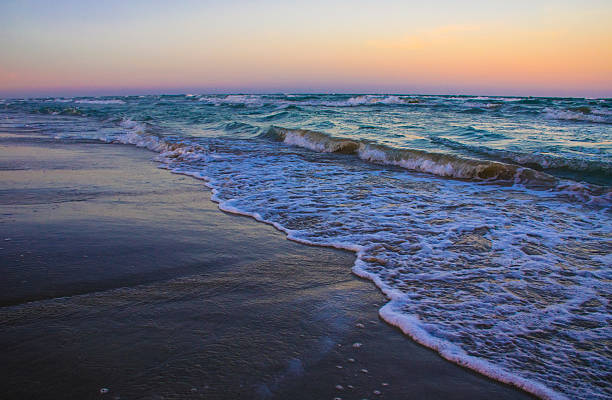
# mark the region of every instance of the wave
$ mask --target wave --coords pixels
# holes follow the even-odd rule
[[[56,107],[48,107],[44,106],[46,107],[41,107],[33,110],[34,113],[52,115],[76,116],[85,116],[86,114],[84,111],[76,107],[62,107],[64,108]]]
[[[224,96],[203,96],[199,98],[199,101],[208,104],[216,106],[224,105],[241,106],[259,107],[271,103],[268,101],[267,103],[263,96],[257,95],[228,95]]]
[[[520,101],[523,99],[519,97],[506,97],[486,96],[478,96],[471,99],[480,101],[484,100],[488,101],[505,102],[515,102]]]
[[[493,157],[502,161],[514,163],[531,168],[544,170],[547,169],[562,169],[570,171],[583,172],[592,172],[606,174],[612,174],[612,162],[590,160],[566,158],[558,156],[543,154],[514,152],[509,150],[494,149],[482,146],[464,144],[450,139],[435,136],[430,138],[432,142],[444,145],[450,148],[461,150],[466,150],[470,152]]]
[[[319,152],[349,154],[353,154],[359,149],[360,145],[359,141],[349,139],[335,138],[321,132],[302,129],[289,129],[273,126],[259,136],[262,137],[284,142],[288,144],[295,145]]]
[[[549,99],[545,98],[535,98],[530,97],[526,98],[523,98],[516,102],[519,104],[532,105],[538,105],[545,104],[547,103]]]
[[[607,207],[612,204],[612,188],[585,183],[579,183],[560,179],[544,172],[527,167],[500,162],[459,157],[451,154],[435,153],[420,150],[395,148],[362,140],[337,138],[321,132],[302,129],[291,129],[273,126],[259,136],[312,150],[317,152],[355,155],[364,161],[377,164],[397,166],[412,171],[432,174],[437,176],[464,180],[510,184],[520,184],[532,189],[543,190],[552,190],[573,200],[587,203],[598,206]]]
[[[379,106],[423,106],[454,110],[458,112],[470,114],[477,114],[507,110],[524,113],[541,112],[543,108],[547,118],[577,120],[584,118],[577,115],[582,113],[580,109],[585,107],[578,106],[576,109],[558,110],[554,104],[555,99],[545,98],[515,98],[478,96],[474,97],[470,96],[459,97],[381,94],[343,95],[336,96],[328,95],[271,95],[234,94],[230,95],[210,95],[192,96],[203,103],[218,106],[224,105],[238,107],[259,107],[270,106],[285,107],[293,105],[319,107],[356,107]],[[606,115],[601,115],[594,111],[585,119],[594,122],[603,122],[600,118],[607,119]],[[547,110],[551,112],[550,116],[546,114]]]
[[[480,107],[476,107],[466,106],[469,107],[465,109],[460,111],[461,113],[470,114],[481,114],[486,112],[486,110],[484,108]]]
[[[612,115],[608,112],[601,110],[593,110],[588,107],[578,107],[561,110],[547,107],[543,110],[545,119],[562,120],[581,122],[587,122],[608,124],[612,124]]]
[[[289,113],[291,112],[287,111],[287,108],[283,108],[284,111],[282,111],[268,115],[259,118],[260,121],[265,122],[280,120],[291,114]]]
[[[390,95],[386,96],[380,95],[358,95],[360,96],[351,97],[344,101],[326,102],[322,105],[333,106],[345,106],[349,107],[353,106],[374,105],[399,105],[416,104],[420,102],[419,100],[412,97]]]
[[[128,118],[121,118],[118,122],[119,126],[133,133],[140,134],[144,134],[146,131],[146,124],[142,122],[138,122]]]
[[[88,104],[97,104],[101,105],[108,104],[126,104],[125,100],[117,99],[110,99],[88,98],[82,98],[78,99],[70,98],[50,98],[42,101],[48,103],[65,103]]]
[[[126,102],[122,100],[118,99],[80,99],[78,100],[74,100],[74,103],[85,104],[96,104],[101,105],[120,104],[126,104]]]
[[[322,98],[318,96],[285,96],[276,98],[267,96],[255,95],[227,95],[225,96],[203,96],[198,100],[207,104],[218,106],[222,105],[256,107],[262,107],[268,105],[274,105],[283,107],[292,105],[307,106],[341,107],[371,106],[376,105],[408,105],[420,103],[420,100],[412,96],[386,95],[361,95],[349,97],[341,100],[330,100]]]
[[[411,96],[389,95],[360,95],[341,100],[312,100],[300,102],[301,105],[313,106],[336,107],[347,107],[370,106],[388,105],[392,106],[403,105],[413,105],[423,102],[421,100]]]
[[[478,137],[479,139],[488,138],[503,139],[507,137],[502,134],[496,132],[492,132],[488,130],[476,128],[470,125],[464,126],[457,127],[451,131],[462,136],[474,137]]]
[[[281,104],[278,109],[281,109],[287,111],[302,111],[303,109],[296,104]]]
[[[249,133],[253,134],[259,132],[259,127],[247,123],[241,122],[233,121],[227,123],[223,125],[223,130],[238,133]]]
[[[45,102],[62,103],[67,103],[72,102],[75,100],[72,98],[55,98],[51,99],[45,100]]]
[[[440,153],[432,153],[420,150],[393,148],[385,145],[359,140],[336,138],[321,132],[299,129],[290,129],[273,126],[261,136],[274,139],[288,144],[295,145],[319,152],[354,154],[365,161],[381,164],[398,166],[409,170],[433,174],[439,176],[470,180],[491,181],[502,181],[526,184],[534,186],[552,187],[556,182],[556,178],[534,170],[497,162],[462,158],[453,155]]]
[[[278,127],[272,127],[258,137],[281,141],[290,145],[295,145],[318,152],[354,155],[365,161],[378,164],[398,166],[413,171],[429,173],[443,177],[480,181],[497,181],[523,184],[530,187],[545,188],[554,188],[559,182],[556,177],[534,170],[497,162],[469,159],[441,153],[431,153],[419,150],[403,149],[397,149],[384,145],[354,140],[333,137],[321,132],[299,129],[290,129]],[[148,148],[157,152],[174,151],[179,148],[189,148],[189,154],[193,153],[193,145],[182,142],[172,142],[148,133],[146,125],[127,119],[119,124],[128,131],[120,141]]]
[[[460,346],[433,336],[424,328],[424,324],[415,316],[405,314],[396,310],[396,303],[401,304],[402,294],[396,294],[395,290],[384,284],[378,276],[367,271],[360,266],[363,262],[359,256],[352,270],[358,276],[373,281],[390,300],[379,311],[380,317],[387,323],[400,329],[403,333],[424,346],[436,351],[444,358],[456,364],[469,368],[497,381],[512,385],[543,399],[552,399],[559,400],[566,399],[566,397],[542,384],[522,377],[512,373],[483,359],[467,354]]]

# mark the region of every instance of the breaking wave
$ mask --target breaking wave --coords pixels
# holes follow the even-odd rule
[[[246,106],[256,107],[260,107],[266,104],[265,98],[261,96],[257,95],[228,95],[224,96],[201,96],[198,100],[203,103],[212,105],[216,106],[223,105]],[[267,102],[268,104],[271,102]]]
[[[295,145],[319,152],[354,154],[365,161],[381,164],[398,166],[409,170],[433,174],[439,176],[470,180],[491,181],[502,181],[549,188],[556,184],[556,178],[531,169],[503,163],[463,158],[448,154],[427,152],[422,150],[400,149],[361,140],[356,140],[336,138],[321,132],[299,129],[290,129],[278,127],[272,127],[262,136],[278,140],[291,145]]]
[[[412,97],[405,96],[385,95],[358,95],[360,96],[355,96],[343,101],[323,102],[319,105],[334,107],[346,107],[370,105],[403,105],[416,104],[420,102],[419,100]],[[318,105],[317,103],[312,105]]]
[[[570,158],[544,154],[524,153],[507,150],[495,149],[483,146],[469,145],[465,144],[446,138],[434,136],[430,138],[431,142],[442,144],[450,148],[467,151],[492,157],[506,162],[510,162],[537,169],[562,169],[581,172],[586,171],[607,174],[612,174],[612,162]]]
[[[612,114],[603,110],[594,110],[588,107],[579,107],[562,110],[550,108],[547,107],[543,110],[545,118],[556,120],[565,120],[569,121],[586,122],[612,124]]]
[[[78,99],[80,100],[75,100],[74,103],[85,104],[97,104],[101,105],[110,104],[126,104],[125,101],[118,99]]]
[[[408,170],[432,174],[442,177],[476,181],[523,185],[529,188],[544,190],[554,190],[564,194],[574,200],[587,202],[601,206],[609,206],[612,202],[612,188],[585,183],[572,182],[559,179],[544,172],[527,167],[500,162],[465,158],[450,154],[429,152],[421,150],[395,148],[362,140],[337,138],[321,132],[302,129],[291,129],[273,126],[259,136],[319,152],[355,155],[364,161],[378,164],[397,166]]]
[[[333,137],[321,132],[298,129],[289,129],[277,127],[272,127],[258,137],[270,139],[305,148],[318,152],[354,155],[367,162],[378,164],[396,166],[409,170],[426,173],[449,178],[506,184],[521,184],[532,189],[553,190],[574,200],[605,207],[612,205],[612,188],[560,179],[539,171],[509,164],[463,158],[447,154],[426,152],[421,150],[397,149],[383,145]],[[148,132],[146,124],[126,119],[119,123],[128,132],[111,140],[126,144],[133,144],[160,153],[165,157],[187,159],[201,159],[207,150],[197,144],[161,137]]]
[[[354,96],[340,100],[333,100],[321,99],[316,96],[284,96],[279,98],[256,95],[237,95],[215,96],[201,96],[198,101],[217,106],[222,105],[244,106],[251,107],[261,107],[266,105],[287,106],[291,105],[310,106],[339,107],[371,106],[374,105],[407,105],[420,103],[422,101],[411,96],[387,95],[360,95]]]
[[[32,110],[36,113],[41,114],[53,115],[74,116],[85,116],[86,114],[85,112],[77,107],[62,107],[44,106],[34,110]]]

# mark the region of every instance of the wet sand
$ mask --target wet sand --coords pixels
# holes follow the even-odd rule
[[[417,344],[380,320],[376,311],[386,301],[374,285],[351,274],[353,253],[307,246],[287,241],[282,233],[249,218],[222,213],[210,199],[210,193],[201,181],[156,168],[152,153],[132,147],[91,142],[54,141],[31,131],[0,133],[0,290],[1,390],[5,399],[105,398],[112,399],[250,399],[267,398],[290,399],[385,399],[529,399],[528,395],[445,361],[432,351]]]

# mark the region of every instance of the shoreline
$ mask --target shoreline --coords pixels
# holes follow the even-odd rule
[[[187,321],[195,326],[214,319],[217,328],[236,336],[228,338],[222,347],[227,351],[214,354],[220,360],[234,359],[229,375],[222,367],[203,368],[202,376],[223,376],[226,382],[234,382],[238,387],[236,392],[220,387],[215,387],[216,392],[203,393],[208,389],[193,386],[184,390],[169,379],[164,380],[166,387],[170,382],[172,387],[168,395],[180,393],[182,397],[200,398],[205,395],[209,398],[228,398],[237,394],[251,398],[315,398],[356,396],[365,397],[395,398],[408,395],[421,396],[459,398],[467,396],[478,398],[496,397],[501,398],[529,398],[529,395],[514,388],[486,378],[479,374],[443,360],[437,353],[414,342],[402,334],[395,328],[370,315],[374,308],[379,308],[384,296],[373,289],[371,281],[364,285],[365,280],[354,276],[344,264],[350,261],[347,253],[314,246],[290,245],[278,232],[274,233],[251,219],[228,214],[205,204],[213,193],[207,194],[201,190],[201,181],[194,180],[190,183],[180,179],[169,178],[163,183],[167,189],[172,184],[186,185],[190,189],[183,193],[177,193],[172,200],[189,198],[188,210],[194,214],[205,210],[207,221],[216,221],[208,231],[210,235],[226,224],[227,238],[241,236],[225,249],[236,251],[238,245],[245,247],[231,262],[223,259],[223,254],[211,258],[209,252],[221,244],[212,237],[202,251],[191,254],[184,261],[179,254],[186,249],[176,246],[177,256],[168,257],[161,252],[155,256],[176,259],[177,264],[185,263],[181,271],[163,269],[144,271],[137,268],[144,268],[149,260],[142,260],[134,272],[137,284],[61,297],[24,303],[0,308],[3,324],[1,336],[5,339],[17,340],[19,332],[31,335],[45,325],[44,310],[52,309],[64,319],[63,324],[55,334],[56,338],[62,336],[60,331],[67,328],[74,331],[74,336],[81,339],[86,329],[83,324],[93,320],[100,331],[116,333],[118,326],[111,325],[105,328],[104,323],[110,321],[126,328],[125,324],[113,320],[112,313],[117,307],[132,311],[128,315],[153,314],[168,307],[187,313],[201,310],[197,305],[210,299],[214,290],[213,283],[224,283],[220,287],[224,289],[213,295],[223,299],[213,305],[228,307],[242,319],[248,320],[250,324],[228,321],[210,310],[200,318],[163,314],[162,321],[173,320],[179,332]],[[106,144],[63,143],[59,141],[52,146],[66,153],[77,152],[76,160],[90,153],[90,162],[98,156],[118,162],[120,166],[129,160],[118,161],[131,156],[130,165],[143,164],[142,170],[155,171],[149,152],[129,146],[115,146],[113,150]],[[100,228],[107,218],[99,208],[108,206],[108,198],[86,192],[83,199],[68,199],[63,203],[39,202],[40,206],[30,205],[32,209],[38,207],[37,213],[61,210],[61,204],[77,204],[85,206],[82,211],[87,211],[86,203],[100,202],[92,206],[101,214],[80,214],[96,221],[88,226]],[[241,309],[244,305],[255,306],[263,305],[257,312],[284,315],[281,322],[271,317],[262,318],[274,327],[250,335],[236,334],[247,327],[256,328],[260,320],[250,320],[250,315]],[[177,204],[164,197],[167,193],[144,194],[155,199],[161,208],[179,220],[184,209],[184,203]],[[246,379],[255,382],[264,381],[263,386],[254,386],[250,383],[240,383],[240,378],[253,367],[261,369],[267,379]],[[118,211],[126,201],[120,198],[139,196],[121,188],[114,187],[114,195],[120,199],[113,202],[118,217],[127,217]],[[131,261],[105,252],[114,247],[101,245],[104,257],[88,263],[108,263],[108,258],[114,258],[128,266]],[[275,351],[263,361],[251,353],[268,348],[269,343],[276,343],[282,351]],[[64,364],[72,367],[82,365],[74,361],[66,361],[66,353],[61,351],[47,352],[47,358],[64,360]],[[9,225],[39,218],[28,212],[24,212],[12,221],[2,220],[3,228]],[[199,342],[191,334],[177,333],[183,339],[173,345],[184,348]],[[131,334],[144,340],[143,331],[149,320],[140,316],[138,329],[129,329]],[[277,287],[278,270],[292,264],[292,274],[284,277],[285,281]],[[240,351],[229,351],[239,338],[251,338],[253,346],[240,347]],[[90,349],[94,355],[101,350],[95,336],[88,343],[77,350]],[[16,143],[8,143],[8,147],[24,147],[47,148],[50,143],[36,144],[25,144],[16,139]],[[21,361],[4,355],[14,364],[19,361],[32,365],[33,360],[23,353],[12,351],[12,356],[21,356]],[[126,345],[120,349],[135,354],[129,345],[135,346],[134,338],[120,336],[120,342]],[[158,172],[150,176],[138,169],[137,173],[158,185],[163,178]],[[80,175],[76,181],[94,177],[112,168],[106,166],[100,171]],[[116,388],[125,387],[124,391],[130,392],[131,388],[126,383],[118,383],[110,388],[110,396],[118,392]],[[147,281],[143,277],[161,272],[168,279]],[[196,261],[201,264],[207,258],[205,273],[198,267],[190,267],[189,261]],[[51,339],[43,339],[36,335],[28,343],[38,346]],[[92,386],[83,389],[84,397],[97,397],[100,393],[93,393]],[[191,362],[198,357],[188,352],[184,359],[185,363],[194,366],[198,364]],[[258,284],[253,287],[241,280],[245,277],[256,277]],[[99,370],[102,365],[114,365],[112,360],[103,358],[102,362],[90,368]],[[193,299],[185,300],[183,292],[177,288],[189,287]],[[158,227],[144,215],[139,215],[137,220],[144,225],[149,224]],[[144,387],[152,387],[149,374],[142,378]],[[113,245],[112,237],[116,232],[109,230],[102,231]],[[189,229],[175,229],[186,237],[193,234]],[[196,330],[203,330],[212,334],[216,333],[215,329],[198,326]],[[167,336],[161,334],[152,341],[162,344]],[[121,223],[120,227],[129,233],[135,227]],[[273,295],[260,297],[259,290],[270,290]],[[330,286],[327,274],[337,277],[337,282]],[[41,165],[57,163],[57,159],[42,160]],[[140,237],[144,250],[150,250],[150,244]],[[304,271],[304,264],[318,270],[313,274],[309,271]],[[48,244],[40,248],[40,255],[53,246]],[[279,254],[278,246],[290,252],[286,256]],[[235,307],[225,303],[235,295]],[[294,306],[307,304],[309,311],[304,313],[300,307]],[[214,343],[198,348],[203,351],[208,351]],[[23,233],[31,235],[30,239],[41,232],[29,231]],[[250,253],[257,253],[247,262],[243,259]],[[63,171],[64,175],[75,174],[75,169]],[[38,176],[38,184],[50,178]],[[265,252],[269,261],[258,259]],[[299,292],[301,296],[289,293],[286,286],[290,287],[290,291]],[[117,186],[117,182],[107,182],[108,187]],[[215,265],[229,263],[226,267],[219,269]],[[57,187],[49,189],[56,194],[61,190]],[[2,207],[7,209],[11,206],[4,200]],[[44,209],[50,204],[56,204],[57,208]],[[355,364],[347,362],[348,358],[356,358]],[[304,304],[305,293],[312,297]],[[32,195],[34,199],[42,197],[39,192]],[[19,379],[30,379],[24,372]],[[7,147],[7,141],[1,141],[0,146]],[[265,251],[254,251],[254,249],[266,247]],[[119,268],[120,279],[126,279]],[[363,343],[363,346],[353,347],[354,343]],[[7,393],[14,393],[15,387],[11,387]],[[7,177],[12,171],[2,170]],[[142,229],[138,233],[156,231]],[[410,382],[403,382],[407,376],[411,377]],[[10,330],[6,325],[6,321],[11,321]],[[160,295],[163,302],[155,303]],[[20,208],[27,209],[27,205],[20,204]],[[341,385],[343,389],[337,390],[335,385]],[[175,380],[181,374],[171,375]],[[158,168],[157,171],[173,176]],[[312,382],[317,382],[317,387],[312,387]],[[79,186],[72,181],[72,188]],[[130,207],[137,207],[136,200]],[[253,240],[245,245],[245,239]],[[111,355],[123,354],[111,351]],[[15,157],[16,152],[12,151],[11,157]],[[206,296],[201,297],[203,288]],[[234,360],[237,355],[242,361]],[[296,312],[302,319],[296,319]],[[379,396],[373,390],[381,391]],[[136,208],[127,210],[134,213]],[[227,219],[219,216],[227,214]],[[245,370],[244,360],[248,360]],[[13,379],[16,373],[10,372]],[[262,270],[267,272],[259,276]],[[277,262],[282,259],[285,264]]]
[[[451,343],[432,337],[419,326],[416,319],[393,311],[391,306],[394,301],[401,300],[402,294],[384,285],[377,276],[369,273],[359,266],[361,256],[364,250],[361,246],[339,243],[316,243],[296,237],[291,230],[285,228],[277,223],[262,218],[260,214],[247,212],[225,204],[217,195],[217,191],[209,178],[201,174],[172,168],[160,162],[160,167],[172,173],[191,177],[201,181],[212,191],[210,200],[218,205],[219,210],[230,214],[248,217],[254,220],[271,226],[285,235],[288,240],[308,246],[337,249],[354,253],[356,258],[351,270],[354,275],[370,282],[386,297],[387,302],[378,312],[379,317],[389,325],[395,327],[413,341],[437,353],[441,358],[500,383],[506,384],[537,397],[544,399],[566,399],[563,395],[537,382],[518,376],[487,361],[467,354],[462,349]],[[130,145],[146,149],[157,154],[164,153],[164,143],[158,140],[141,142],[129,140],[125,142],[110,142],[115,144]]]
[[[186,172],[174,171],[170,168],[163,168],[175,174],[188,176],[203,181],[212,192],[210,200],[218,205],[220,211],[230,214],[251,218],[256,221],[271,226],[285,235],[287,240],[307,246],[327,248],[350,252],[355,255],[355,261],[351,269],[352,273],[357,277],[371,283],[386,299],[386,304],[379,309],[378,314],[379,318],[389,325],[396,328],[409,339],[434,352],[447,361],[495,381],[512,387],[542,399],[565,399],[564,396],[541,384],[520,377],[502,369],[484,360],[468,355],[462,350],[451,343],[447,343],[431,337],[416,324],[412,320],[412,318],[393,311],[392,306],[394,299],[392,290],[385,288],[376,276],[368,273],[358,267],[362,249],[358,246],[348,246],[320,244],[300,239],[292,236],[290,231],[275,223],[264,219],[258,214],[253,214],[230,207],[224,206],[222,201],[215,196],[215,188],[209,184],[209,179],[200,175]]]

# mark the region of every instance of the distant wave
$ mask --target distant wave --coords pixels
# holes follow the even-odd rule
[[[330,107],[348,108],[353,107],[388,106],[421,106],[453,111],[468,114],[477,114],[506,112],[534,114],[541,113],[546,119],[589,122],[598,123],[612,123],[612,116],[602,107],[596,107],[589,109],[580,106],[573,108],[559,109],[557,103],[561,100],[552,98],[533,98],[481,96],[427,96],[407,95],[373,94],[332,96],[324,95],[270,95],[232,94],[230,95],[202,95],[198,96],[190,95],[191,100],[197,98],[200,102],[214,106],[255,107],[275,106],[281,108],[293,106]]]
[[[253,125],[246,123],[233,121],[227,123],[223,125],[223,130],[229,131],[237,133],[241,132],[246,133],[251,133],[253,134],[258,132],[259,128]]]
[[[62,107],[44,106],[33,110],[33,112],[40,114],[57,115],[62,115],[67,116],[65,115],[76,116],[84,116],[87,114],[82,110],[75,107]]]
[[[547,107],[543,110],[545,118],[559,120],[576,121],[597,123],[612,124],[612,113],[602,110],[592,109],[588,107],[579,107],[562,110],[550,108]]]
[[[75,100],[74,103],[85,104],[98,104],[102,105],[107,104],[126,104],[125,101],[118,99],[78,99],[80,100]]]
[[[264,116],[259,118],[260,121],[271,121],[280,120],[288,116],[289,114],[289,110],[288,112],[286,108],[282,111],[272,114]]]
[[[419,103],[421,101],[411,96],[381,95],[360,95],[341,100],[329,100],[321,99],[315,96],[285,96],[278,98],[255,95],[228,95],[224,96],[203,96],[199,98],[199,101],[216,106],[225,105],[255,107],[260,107],[266,105],[288,106],[292,105],[309,106],[340,107],[348,107],[378,105],[407,105]]]
[[[127,103],[123,100],[119,99],[112,99],[90,98],[77,98],[79,99],[71,98],[52,98],[43,100],[42,101],[46,103],[67,103],[84,104],[103,105],[107,104],[109,105],[114,104],[118,105]]]
[[[355,96],[343,101],[325,101],[320,104],[312,104],[315,105],[321,105],[334,107],[347,107],[369,105],[406,105],[419,103],[420,101],[412,97],[405,96],[385,95],[361,95],[359,96]]]
[[[67,103],[72,102],[75,100],[72,98],[53,98],[55,99],[49,99],[44,101],[46,102],[63,103]]]
[[[609,100],[599,99],[587,102],[580,99],[535,98],[480,96],[435,96],[386,94],[337,95],[243,94],[215,95],[204,95],[189,94],[185,95],[164,95],[150,98],[162,99],[170,104],[176,101],[197,101],[205,105],[244,108],[259,108],[268,107],[287,110],[302,110],[298,107],[344,108],[361,107],[401,107],[418,110],[429,108],[434,110],[455,112],[463,114],[506,114],[539,115],[543,118],[550,120],[606,124],[612,124],[612,113],[608,107]],[[130,97],[102,98],[98,97],[86,98],[54,98],[38,99],[39,102],[76,104],[85,106],[108,105],[125,105]],[[275,121],[276,117],[270,116],[270,121]]]
[[[270,103],[270,101],[266,102],[264,97],[257,95],[227,95],[225,96],[201,96],[198,100],[204,103],[217,106],[222,105],[247,106],[262,106]]]

